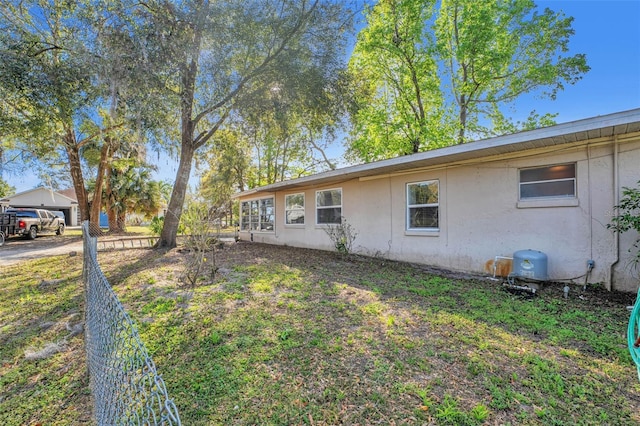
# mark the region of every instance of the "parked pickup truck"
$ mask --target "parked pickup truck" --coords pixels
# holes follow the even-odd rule
[[[63,235],[65,228],[65,224],[63,219],[44,209],[26,208],[7,209],[5,214],[15,214],[16,218],[15,233],[26,237],[33,240],[41,233],[54,232],[58,235]]]

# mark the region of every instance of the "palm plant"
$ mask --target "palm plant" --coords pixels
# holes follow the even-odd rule
[[[137,164],[129,159],[120,161],[115,161],[112,165],[105,191],[105,205],[109,222],[109,228],[111,232],[126,232],[126,214],[131,213],[142,213],[146,218],[150,218],[157,213],[161,205],[161,183],[151,180],[151,169],[147,166]]]

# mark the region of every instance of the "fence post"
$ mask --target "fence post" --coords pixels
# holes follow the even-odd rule
[[[92,263],[88,261],[87,256],[90,256],[91,259],[96,260],[97,246],[97,237],[90,235],[89,228],[89,221],[87,220],[82,223],[83,247],[83,281],[85,284],[85,298],[86,296],[86,286],[88,279],[89,273],[88,269]]]

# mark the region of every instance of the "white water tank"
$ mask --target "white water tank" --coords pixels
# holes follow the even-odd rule
[[[513,274],[515,277],[532,280],[543,281],[548,280],[547,265],[547,255],[540,251],[528,249],[516,251],[513,256]]]

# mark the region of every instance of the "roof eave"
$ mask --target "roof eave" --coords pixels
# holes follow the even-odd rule
[[[420,166],[421,162],[431,165],[443,164],[453,161],[458,157],[473,158],[480,158],[498,154],[570,143],[602,137],[618,135],[640,130],[640,108],[561,124],[544,128],[491,138],[469,143],[451,146],[400,157],[352,166],[276,183],[233,194],[233,198],[247,197],[254,194],[320,184],[338,179],[345,180],[377,174],[384,174],[386,170],[407,170]]]

